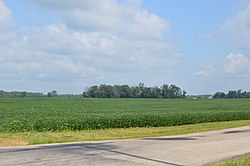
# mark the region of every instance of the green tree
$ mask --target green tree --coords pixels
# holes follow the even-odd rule
[[[230,90],[227,95],[228,98],[238,98],[238,95],[237,91],[234,91]]]
[[[165,84],[163,84],[161,88],[161,94],[163,98],[169,98],[170,96],[170,92],[169,85]]]
[[[88,89],[89,97],[95,98],[98,97],[98,86],[93,86]]]
[[[151,88],[150,89],[151,93],[151,97],[154,98],[160,98],[161,96],[161,89],[158,87],[153,87]]]
[[[212,98],[226,98],[226,94],[223,92],[216,92],[213,96]]]
[[[24,91],[22,92],[21,93],[21,98],[25,98],[27,94],[28,93]]]
[[[57,91],[53,90],[52,92],[48,92],[47,95],[47,97],[51,98],[52,97],[58,97]]]

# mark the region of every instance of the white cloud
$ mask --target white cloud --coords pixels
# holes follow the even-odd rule
[[[226,58],[226,62],[224,66],[225,68],[225,72],[231,74],[241,74],[245,75],[245,74],[250,76],[250,59],[246,56],[241,54],[237,54],[229,53]]]
[[[12,12],[9,9],[5,4],[3,0],[0,0],[0,31],[3,30],[5,30],[13,26]]]
[[[193,81],[191,81],[190,85],[191,85],[195,84],[196,90],[198,93],[202,93],[198,91],[202,88],[203,94],[205,90],[206,91],[212,94],[218,91],[222,91],[227,92],[230,90],[236,90],[240,89],[244,90],[249,91],[250,77],[250,58],[247,56],[243,54],[238,53],[238,54],[233,53],[229,53],[229,54],[220,59],[219,58],[208,61],[202,64],[200,71],[197,72],[193,74]]]
[[[201,77],[233,77],[231,78],[238,77],[246,78],[250,77],[250,58],[244,55],[239,53],[239,54],[230,53],[222,60],[211,61],[207,63],[204,63],[202,67],[202,71],[197,72],[193,74],[194,76]]]
[[[211,75],[207,72],[202,70],[200,71],[199,71],[193,74],[193,76],[200,77],[207,77]]]
[[[114,0],[106,0],[102,1],[96,0],[88,1],[90,0],[82,0],[62,1],[57,0],[53,1],[49,1],[47,0],[43,1],[37,0],[29,0],[29,1],[53,11],[58,15],[68,28],[84,31],[95,32],[111,32],[118,35],[126,35],[130,37],[149,37],[150,39],[155,38],[162,38],[164,31],[168,30],[169,24],[158,16],[145,10],[140,7],[140,1],[128,1],[124,4],[120,5]]]
[[[66,1],[45,1],[28,0],[58,14],[62,21],[62,23],[51,24],[44,27],[22,28],[16,28],[14,32],[4,34],[0,36],[0,52],[5,53],[0,55],[0,72],[0,82],[3,87],[10,87],[13,91],[13,87],[23,88],[28,90],[45,91],[54,89],[65,92],[81,92],[86,86],[103,83],[124,84],[136,84],[139,82],[143,82],[154,85],[159,84],[158,80],[166,81],[170,68],[179,61],[180,55],[175,49],[173,43],[163,38],[164,34],[169,26],[167,22],[156,15],[148,12],[140,7],[140,0],[135,3],[128,2],[122,5],[118,5],[116,1],[84,1],[80,0]]]
[[[230,53],[222,59],[218,60],[213,60],[206,62],[202,65],[202,70],[194,74],[194,76],[217,77],[239,77],[246,78],[250,77],[250,57],[247,55],[250,55],[249,49],[250,41],[250,3],[246,1],[240,6],[247,6],[239,11],[237,15],[227,20],[220,28],[218,32],[214,33],[206,33],[208,34],[200,33],[196,36],[203,39],[223,38],[228,41],[233,42],[233,45],[243,50],[245,54],[240,53],[236,54],[234,53]]]
[[[221,28],[221,32],[225,33],[225,37],[228,38],[234,42],[234,44],[239,45],[245,47],[249,47],[250,43],[250,4],[248,7],[238,13],[238,15],[232,18],[225,22]]]

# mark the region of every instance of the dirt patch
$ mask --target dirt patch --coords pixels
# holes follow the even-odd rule
[[[0,146],[21,146],[28,145],[28,142],[17,140],[5,140],[0,142]]]

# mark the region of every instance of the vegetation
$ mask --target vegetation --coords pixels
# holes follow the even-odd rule
[[[22,92],[15,91],[11,92],[7,92],[2,90],[0,90],[0,98],[78,98],[82,97],[93,98],[184,98],[186,94],[186,92],[180,88],[173,84],[171,85],[164,84],[162,87],[145,87],[143,83],[141,83],[137,86],[131,87],[127,85],[113,85],[115,86],[103,84],[98,86],[92,86],[85,91],[82,95],[66,94],[58,94],[56,90],[49,92],[45,96],[43,93],[31,92],[22,91]]]
[[[89,130],[113,128],[147,127],[172,126],[200,123],[239,120],[250,120],[250,108],[249,99],[205,100],[178,99],[172,100],[168,99],[101,99],[81,98],[75,99],[45,98],[43,99],[0,99],[0,131],[4,132],[51,131],[70,131]]]
[[[234,91],[230,90],[227,94],[223,92],[216,92],[213,96],[213,98],[250,98],[250,92],[248,92],[240,90]]]
[[[250,164],[250,154],[249,154],[247,155],[246,155],[232,159],[232,160],[222,162],[214,164],[209,165],[212,166],[249,166]]]
[[[53,90],[52,92],[48,92],[46,96],[45,94],[38,92],[28,92],[24,91],[20,92],[16,91],[8,92],[1,90],[0,91],[0,98],[78,98],[82,97],[82,95],[70,94],[58,94],[57,91]]]
[[[0,98],[42,98],[46,97],[43,93],[29,92],[24,91],[22,92],[12,91],[14,92],[8,92],[1,90],[0,91]]]
[[[246,126],[250,125],[250,120],[244,120],[242,121],[216,122],[210,123],[205,123],[189,125],[179,126],[157,127],[132,128],[122,129],[124,128],[118,129],[112,129],[94,130],[74,131],[52,132],[17,132],[13,133],[9,132],[0,132],[0,146],[12,146],[31,145],[36,144],[57,143],[70,142],[91,141],[110,140],[123,139],[142,138],[149,137],[170,136],[174,135],[187,134],[198,132],[202,132],[216,130],[231,128],[237,127]]]
[[[93,86],[87,89],[86,92],[83,92],[83,97],[100,98],[184,98],[186,94],[186,92],[180,88],[173,84],[171,85],[164,84],[162,87],[147,87],[142,83],[141,83],[137,86],[133,86],[131,87],[127,85],[117,85],[111,86],[113,85],[107,85],[103,84],[99,86]]]

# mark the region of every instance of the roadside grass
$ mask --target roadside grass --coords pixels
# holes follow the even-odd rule
[[[245,155],[238,157],[237,157],[231,160],[221,162],[209,165],[212,166],[250,166],[250,154],[247,155]]]
[[[72,142],[95,141],[114,140],[125,139],[142,138],[149,137],[170,136],[184,134],[189,134],[199,132],[204,132],[208,131],[225,129],[244,126],[250,126],[250,120],[241,120],[239,121],[216,122],[210,123],[202,123],[189,125],[177,126],[159,127],[127,128],[110,129],[94,130],[71,131],[51,132],[48,131],[44,132],[14,132],[16,133],[8,132],[0,132],[0,146],[15,146],[32,145],[38,144],[61,143]]]

